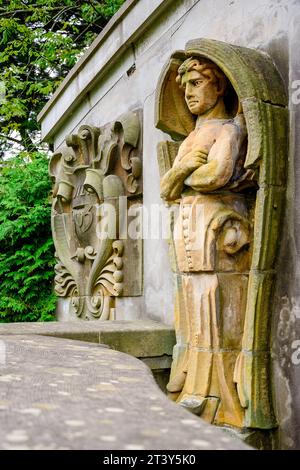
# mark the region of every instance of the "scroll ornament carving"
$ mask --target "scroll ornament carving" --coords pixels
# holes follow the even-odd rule
[[[129,247],[128,242],[121,240],[118,228],[120,196],[128,200],[133,196],[138,199],[142,193],[141,180],[142,164],[141,160],[140,117],[139,112],[131,112],[121,117],[118,121],[99,128],[88,125],[81,126],[76,134],[68,135],[65,140],[66,145],[54,154],[50,162],[50,174],[53,180],[52,229],[56,252],[57,263],[55,267],[55,291],[58,297],[69,298],[71,312],[79,318],[106,320],[112,318],[115,297],[124,295],[124,286],[128,280],[124,279],[124,253]],[[131,293],[127,290],[127,296]]]
[[[200,39],[188,42],[185,52],[175,52],[161,74],[157,90],[156,105],[156,125],[178,142],[161,142],[158,147],[158,158],[161,180],[161,197],[170,205],[177,205],[179,209],[170,243],[171,264],[175,274],[175,324],[177,343],[174,349],[171,376],[167,387],[171,398],[211,423],[243,429],[271,429],[277,425],[272,405],[271,381],[269,371],[270,354],[269,337],[272,295],[285,189],[285,168],[287,145],[287,102],[281,78],[270,58],[258,51],[207,39]]]

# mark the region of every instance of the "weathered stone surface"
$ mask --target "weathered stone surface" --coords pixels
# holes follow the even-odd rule
[[[156,84],[163,65],[175,49],[182,49],[188,38],[206,37],[258,50],[268,53],[279,70],[289,94],[290,118],[290,143],[288,157],[288,189],[286,197],[286,212],[283,227],[283,238],[279,255],[276,296],[269,309],[275,311],[272,328],[273,358],[273,379],[276,413],[279,424],[279,448],[300,448],[300,401],[299,388],[300,378],[299,353],[297,346],[300,336],[299,257],[300,243],[300,218],[299,179],[300,175],[299,142],[300,137],[299,76],[299,41],[300,29],[299,2],[288,0],[277,2],[273,0],[230,1],[218,0],[140,0],[127,2],[123,10],[107,27],[75,67],[43,112],[42,121],[42,132],[57,150],[67,134],[76,132],[80,125],[86,123],[98,126],[114,120],[121,114],[142,105],[144,117],[144,175],[144,206],[149,209],[152,203],[159,204],[159,171],[153,150],[159,141],[166,140],[166,135],[154,128],[154,96]],[[172,274],[168,257],[168,246],[165,240],[144,240],[144,276],[145,284],[143,297],[117,298],[116,302],[123,318],[150,318],[172,324],[173,320],[173,303]],[[126,74],[134,63],[135,73]],[[260,132],[253,135],[253,139],[263,136]]]
[[[175,337],[173,328],[157,322],[149,321],[116,321],[106,322],[90,321],[88,322],[78,322],[18,323],[0,324],[0,335],[34,335],[51,336],[103,344],[120,351],[138,357],[154,357],[168,355],[172,355],[172,351],[175,341]]]
[[[133,204],[141,206],[142,178],[141,112],[137,111],[127,113],[116,121],[100,128],[83,124],[76,134],[69,134],[66,138],[66,146],[52,156],[50,163],[50,174],[53,180],[52,221],[52,231],[56,252],[57,263],[55,267],[55,293],[64,300],[64,306],[68,308],[68,320],[78,318],[85,320],[90,319],[113,320],[115,315],[115,298],[119,296],[137,296],[142,294],[142,240],[128,235],[128,214]],[[134,196],[134,203],[129,199]]]
[[[5,450],[100,449],[138,450],[143,449],[250,449],[244,443],[215,428],[210,426],[168,400],[158,388],[148,368],[136,359],[122,353],[88,343],[56,338],[43,337],[34,335],[2,335],[0,337],[1,344],[0,383],[0,409],[1,421],[6,424],[0,427],[0,448]]]

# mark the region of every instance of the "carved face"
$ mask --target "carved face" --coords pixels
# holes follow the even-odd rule
[[[209,70],[205,70],[206,77],[196,70],[192,70],[185,73],[182,77],[182,85],[185,90],[185,100],[189,109],[192,114],[199,115],[205,114],[205,113],[214,108],[219,98],[223,93],[223,87],[220,89],[218,83],[214,76],[213,71]]]

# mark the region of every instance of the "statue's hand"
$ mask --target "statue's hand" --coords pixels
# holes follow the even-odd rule
[[[198,150],[194,150],[190,152],[189,152],[180,160],[176,166],[179,169],[183,172],[188,175],[192,172],[194,171],[202,165],[207,163],[207,155],[205,152]]]
[[[192,174],[196,169],[200,168],[203,164],[207,163],[207,155],[205,152],[197,150],[193,150],[182,157],[181,160],[174,164],[172,168],[164,175],[161,181],[161,197],[166,200],[171,201],[179,198],[183,189],[184,180]]]

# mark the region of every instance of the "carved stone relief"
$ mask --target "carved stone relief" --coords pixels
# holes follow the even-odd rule
[[[142,204],[142,181],[141,112],[135,111],[122,116],[116,121],[100,128],[87,125],[80,126],[77,134],[68,135],[65,141],[66,145],[51,157],[50,174],[53,180],[52,230],[56,251],[57,263],[55,267],[55,292],[60,297],[69,298],[71,313],[82,319],[94,319],[107,320],[113,318],[115,298],[119,296],[136,296],[142,294],[142,251],[141,240],[128,239],[123,229],[123,220],[127,215],[128,209],[132,204]]]
[[[270,429],[276,426],[271,396],[269,333],[272,304],[272,288],[275,276],[276,260],[285,189],[285,164],[287,157],[287,102],[282,80],[270,58],[261,52],[212,40],[202,39],[188,42],[185,52],[174,53],[162,73],[158,84],[156,104],[156,125],[178,142],[161,142],[157,148],[161,179],[161,197],[170,205],[178,205],[178,215],[172,222],[173,227],[170,247],[171,265],[176,277],[175,324],[177,339],[168,389],[170,397],[211,423],[242,428]]]

